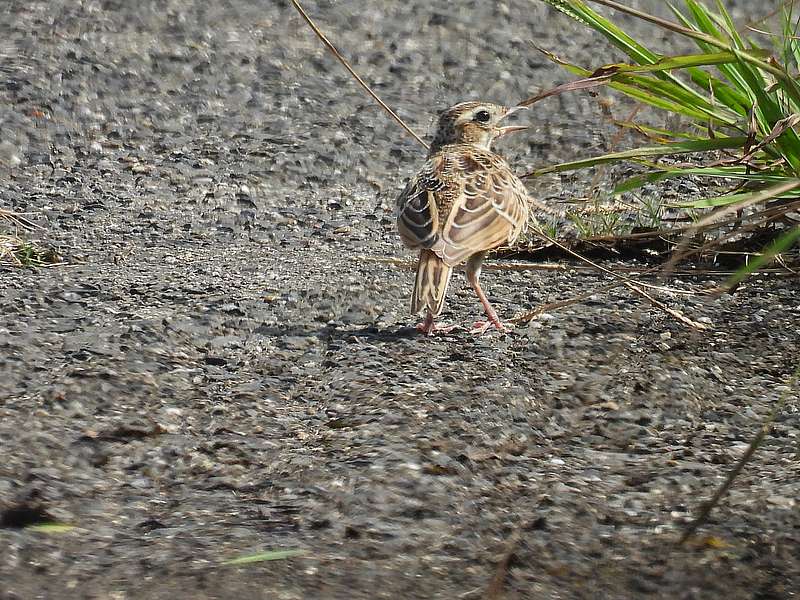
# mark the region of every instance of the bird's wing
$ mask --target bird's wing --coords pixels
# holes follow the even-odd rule
[[[436,195],[441,192],[448,184],[441,179],[440,161],[435,157],[426,162],[421,171],[410,180],[397,199],[397,225],[401,238],[406,245],[413,249],[438,247],[440,229],[439,210]]]
[[[398,198],[398,230],[405,244],[411,248],[426,248],[432,250],[451,266],[461,263],[472,254],[493,248],[516,239],[525,226],[528,216],[527,192],[521,181],[513,174],[505,161],[496,155],[467,148],[438,154],[429,159],[418,174],[412,178]]]
[[[488,250],[513,241],[518,237],[526,225],[528,217],[527,191],[522,183],[513,173],[503,159],[496,155],[482,152],[468,151],[455,155],[452,164],[457,179],[461,181],[461,194],[453,203],[446,215],[440,213],[442,246],[439,254],[448,265],[458,264],[474,253]]]

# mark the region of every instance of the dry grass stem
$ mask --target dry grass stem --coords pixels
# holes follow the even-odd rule
[[[592,290],[565,300],[541,305],[533,310],[509,319],[510,323],[526,323],[545,313],[556,310],[579,304],[589,299],[593,296],[607,292],[617,288],[622,287],[623,283],[619,281],[599,287]]]
[[[502,600],[505,596],[505,583],[509,573],[510,564],[519,545],[522,535],[522,528],[517,528],[506,543],[504,551],[497,565],[492,578],[489,583],[484,597],[488,600]]]
[[[675,309],[671,309],[642,290],[641,287],[648,287],[664,291],[672,292],[673,290],[669,288],[647,284],[619,274],[596,263],[574,251],[546,234],[542,231],[538,231],[537,234],[564,251],[596,269],[619,280],[621,284],[649,302],[655,307],[676,319],[685,325],[701,330],[707,329],[708,327],[687,317]]]
[[[688,524],[677,543],[682,545],[693,535],[695,531],[705,523],[710,513],[730,488],[736,478],[770,432],[775,420],[782,412],[790,398],[796,398],[795,390],[800,374],[800,366],[798,366],[790,378],[786,389],[781,395],[778,401],[762,423],[757,433],[742,456],[730,471],[724,482],[716,491],[710,500],[702,504],[699,514]]]
[[[29,213],[21,213],[5,209],[0,209],[0,219],[4,220],[11,224],[13,227],[30,230],[40,229],[42,228],[28,219]]]
[[[534,270],[553,271],[567,271],[577,268],[573,266],[558,264],[523,262],[516,262],[510,263],[484,263],[481,270],[496,271]],[[352,260],[367,262],[392,265],[407,270],[415,270],[418,261],[398,258],[378,256],[358,255]],[[584,270],[591,270],[584,267]]]
[[[16,250],[22,246],[23,242],[21,239],[15,236],[5,235],[0,235],[0,264],[5,263],[9,263],[15,266],[22,266],[21,262],[16,255]]]
[[[677,247],[663,269],[664,273],[668,275],[677,263],[695,252],[689,249],[694,234],[710,227],[718,227],[724,223],[719,220],[728,215],[733,215],[733,219],[739,219],[738,215],[742,210],[786,192],[794,190],[800,187],[800,179],[794,179],[779,185],[769,188],[753,195],[753,197],[746,201],[730,205],[714,211],[691,226],[687,229]]]
[[[371,88],[357,73],[349,63],[309,16],[297,0],[291,0],[293,5],[317,36],[330,51],[348,71],[359,84],[390,116],[425,148],[428,149],[428,144],[395,113]]]

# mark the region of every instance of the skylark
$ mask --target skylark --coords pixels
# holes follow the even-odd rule
[[[529,199],[523,183],[513,173],[507,162],[491,150],[491,143],[500,136],[527,128],[516,126],[499,126],[499,122],[522,107],[509,108],[482,102],[463,102],[444,111],[439,118],[437,130],[424,166],[407,184],[397,200],[399,233],[407,247],[420,250],[411,308],[413,314],[426,310],[425,320],[416,327],[428,335],[451,328],[435,324],[433,319],[441,313],[453,267],[466,262],[466,276],[484,307],[488,321],[474,324],[473,332],[483,332],[491,325],[501,331],[506,331],[479,284],[481,264],[489,250],[515,241],[526,227],[529,210]]]

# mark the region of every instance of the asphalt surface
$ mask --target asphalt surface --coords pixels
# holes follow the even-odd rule
[[[508,334],[418,336],[408,306],[413,274],[382,259],[409,258],[394,230],[394,198],[421,161],[421,149],[357,88],[285,2],[71,2],[60,0],[0,4],[0,206],[34,214],[37,241],[57,248],[67,265],[0,272],[0,598],[449,598],[482,598],[504,557],[511,555],[504,581],[506,598],[794,598],[800,586],[797,402],[791,402],[769,438],[706,525],[686,547],[672,545],[687,521],[720,482],[780,395],[799,356],[797,282],[791,279],[757,278],[724,298],[660,293],[661,301],[709,327],[695,331],[622,289],[546,314]],[[577,63],[595,66],[622,59],[603,41],[539,2],[347,2],[309,2],[307,8],[388,103],[415,128],[428,136],[437,110],[468,98],[512,103],[569,78],[531,46],[532,41]],[[599,98],[584,92],[547,100],[531,111],[531,132],[503,142],[500,149],[519,170],[597,153],[636,141],[616,138]],[[564,271],[485,271],[484,286],[503,318],[601,286],[604,277],[567,262]],[[557,211],[584,194],[592,175],[562,175],[533,180],[531,193]],[[445,319],[467,325],[482,317],[479,304],[458,274],[451,287]],[[620,21],[664,53],[688,48],[642,24],[625,17]],[[221,563],[252,553],[299,548],[304,555],[240,566]],[[730,3],[740,23],[771,9],[771,4]],[[690,291],[716,283],[713,279],[677,279],[669,285]],[[59,534],[30,527],[45,520],[74,526]],[[635,3],[666,16],[662,2]],[[610,110],[623,117],[628,106],[615,98]],[[652,194],[691,194],[680,186]]]

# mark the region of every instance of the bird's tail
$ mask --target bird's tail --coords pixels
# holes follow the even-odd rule
[[[413,314],[417,314],[426,307],[432,316],[438,316],[442,309],[446,293],[452,273],[452,267],[447,265],[432,250],[424,249],[420,252],[414,289],[412,299],[411,309]]]

